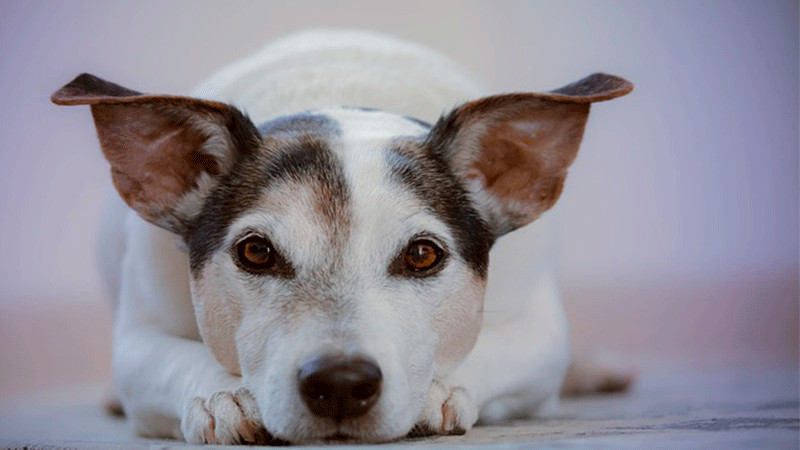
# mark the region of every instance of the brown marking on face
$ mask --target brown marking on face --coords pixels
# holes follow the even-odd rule
[[[331,223],[319,210],[321,202],[342,202],[346,201],[315,178],[297,179],[291,177],[276,182],[262,192],[252,207],[253,212],[266,211],[276,217],[292,218],[299,216],[321,229],[307,234],[293,234],[293,225],[289,223],[280,241],[269,235],[263,236],[275,243],[275,251],[282,264],[286,264],[290,269],[281,274],[270,273],[262,276],[284,284],[284,295],[291,295],[292,301],[278,302],[272,315],[289,324],[298,323],[312,310],[329,311],[335,303],[329,300],[337,294],[331,290],[331,281],[337,278],[336,268],[345,243],[347,226],[340,224],[335,226],[346,229],[337,234],[330,231]],[[267,294],[248,280],[254,275],[237,272],[243,270],[233,261],[233,275],[227,279],[226,271],[232,270],[222,258],[236,258],[235,246],[239,236],[234,236],[233,248],[207,263],[198,271],[193,271],[193,296],[198,324],[203,341],[223,366],[233,373],[240,374],[242,369],[238,354],[237,333],[248,310],[247,296],[256,296],[249,301],[270,302],[269,298],[258,299]],[[311,251],[319,255],[319,265],[302,270],[292,267],[291,254],[294,249],[281,246],[299,245],[312,247]],[[308,230],[304,224],[297,229]],[[255,233],[262,231],[256,228]]]
[[[331,275],[332,268],[337,267],[349,235],[351,218],[348,213],[349,203],[345,187],[311,177],[303,180],[293,179],[282,180],[264,190],[257,203],[256,210],[268,211],[271,215],[281,218],[289,232],[283,236],[286,241],[278,243],[269,236],[264,236],[277,245],[299,246],[308,247],[303,250],[320,256],[316,260],[322,264],[305,271],[316,279]],[[287,253],[293,249],[276,246],[275,250],[280,263],[292,266],[291,270],[280,275],[287,279],[294,279],[299,275]],[[306,220],[315,230],[308,233],[308,225],[298,223]],[[303,234],[293,231],[294,229],[303,230]]]
[[[329,147],[329,141],[335,139],[339,129],[324,116],[301,115],[294,121],[282,124],[284,128],[273,130],[263,138],[262,148],[266,149],[265,153],[273,155],[273,164],[270,171],[278,174],[277,179],[286,178],[299,181],[294,192],[307,191],[311,192],[310,204],[313,208],[314,217],[320,219],[326,226],[328,232],[339,240],[340,236],[346,235],[350,224],[349,200],[350,196],[341,161]]]
[[[241,306],[237,297],[225,295],[225,290],[211,284],[219,274],[213,274],[217,269],[212,265],[207,265],[202,278],[192,280],[192,288],[196,317],[203,342],[223,367],[233,374],[240,375],[241,371],[236,342],[236,334],[241,324],[242,316]]]
[[[189,239],[191,271],[197,272],[214,253],[220,249],[229,226],[238,217],[247,212],[261,207],[265,192],[277,193],[288,182],[301,182],[297,185],[305,190],[310,186],[322,185],[326,194],[323,200],[314,203],[319,211],[332,217],[347,210],[340,203],[326,201],[333,198],[347,198],[347,188],[342,179],[340,164],[332,153],[327,143],[335,139],[335,125],[323,116],[276,118],[277,125],[268,123],[261,126],[265,134],[258,148],[251,154],[237,160],[230,170],[235,176],[222,177],[197,219]],[[302,130],[306,128],[327,132],[329,140]],[[288,203],[301,200],[295,192],[287,195]]]
[[[434,317],[433,328],[438,337],[438,343],[435,355],[435,361],[437,368],[441,371],[446,371],[461,362],[471,350],[475,344],[482,324],[483,316],[480,312],[484,301],[485,285],[485,280],[478,276],[472,275],[467,283],[450,298],[444,301],[441,308]]]
[[[314,216],[320,218],[331,237],[331,242],[335,245],[337,249],[342,250],[350,233],[351,225],[351,215],[349,211],[349,195],[343,179],[332,180],[328,179],[320,179],[313,182],[313,197],[312,202],[313,206]]]
[[[269,193],[265,195],[266,204],[280,198],[285,205],[302,204],[310,209],[301,215],[322,228],[317,238],[326,240],[322,244],[333,252],[328,260],[335,258],[345,246],[351,229],[350,190],[345,180],[344,169],[338,157],[320,137],[310,134],[301,134],[291,138],[269,137],[267,145],[280,150],[274,151],[278,155],[271,170],[280,174],[275,183],[268,188]]]
[[[241,374],[241,369],[236,338],[243,319],[243,306],[239,295],[249,295],[246,286],[240,286],[242,274],[234,272],[233,279],[225,279],[225,270],[217,263],[212,262],[204,265],[200,272],[193,271],[192,289],[198,327],[203,341],[218,361],[231,373]],[[286,215],[294,203],[303,201],[298,192],[296,183],[288,182],[272,189],[260,196],[256,203],[259,207],[278,215]],[[224,257],[235,258],[237,253],[232,249],[224,253]],[[234,260],[235,271],[241,270]],[[233,286],[232,290],[226,286]]]
[[[455,240],[454,252],[460,256],[476,274],[485,277],[488,269],[488,253],[494,241],[485,223],[481,218],[473,203],[469,201],[468,194],[458,177],[439,153],[418,138],[404,138],[395,140],[387,154],[390,177],[416,196],[421,203],[431,209],[449,228]]]

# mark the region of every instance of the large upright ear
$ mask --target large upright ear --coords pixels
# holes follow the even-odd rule
[[[230,170],[238,155],[250,152],[258,145],[258,132],[250,120],[238,110],[226,104],[177,96],[147,95],[123,87],[88,74],[82,74],[53,94],[50,99],[58,105],[90,105],[103,153],[110,164],[114,185],[125,202],[149,222],[182,235],[190,229],[206,197],[217,183],[219,176]]]
[[[548,93],[533,93],[511,94],[488,97],[462,105],[441,119],[433,126],[427,142],[444,156],[456,174],[462,178],[470,190],[473,200],[496,237],[529,223],[551,207],[559,197],[569,166],[576,156],[590,108],[590,103],[612,99],[629,93],[634,86],[620,77],[598,73]]]

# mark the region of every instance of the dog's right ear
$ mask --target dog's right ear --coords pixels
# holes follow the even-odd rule
[[[447,160],[451,168],[470,190],[472,198],[495,237],[520,227],[534,220],[554,205],[561,193],[568,168],[576,156],[589,112],[591,103],[613,99],[627,94],[634,88],[630,82],[612,75],[596,73],[559,89],[544,93],[522,93],[491,96],[461,105],[436,123],[428,136],[428,144]]]
[[[53,94],[50,99],[58,105],[90,105],[103,153],[110,164],[114,185],[125,202],[146,220],[183,236],[192,227],[206,197],[217,183],[218,178],[229,171],[238,157],[253,150],[259,141],[257,130],[250,120],[234,107],[221,103],[184,97],[143,94],[87,74],[82,74]]]

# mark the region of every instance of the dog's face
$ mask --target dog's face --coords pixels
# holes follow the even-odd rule
[[[341,109],[281,118],[260,127],[261,141],[254,156],[238,162],[214,192],[190,238],[193,298],[205,341],[227,368],[240,371],[258,400],[267,428],[279,437],[304,442],[337,435],[375,441],[403,435],[414,425],[435,370],[444,371],[469,351],[479,330],[488,251],[492,236],[453,175],[430,157],[424,141],[430,129],[413,121],[382,112]],[[298,374],[328,358],[362,359],[378,368],[381,375],[374,398],[363,393],[372,408],[354,418],[317,415],[302,398],[303,377]]]
[[[220,103],[176,97],[144,95],[84,74],[52,96],[58,104],[91,104],[103,150],[112,167],[113,180],[123,199],[145,219],[182,236],[189,247],[193,301],[203,341],[227,370],[240,374],[258,402],[265,426],[275,437],[299,443],[337,438],[378,441],[401,437],[411,429],[422,410],[432,378],[445,376],[471,350],[480,329],[489,250],[497,237],[533,220],[557,201],[569,165],[575,157],[591,102],[616,97],[631,90],[627,81],[599,74],[549,94],[522,94],[490,97],[461,106],[432,126],[388,112],[356,109],[332,109],[279,118],[257,127],[234,108]]]

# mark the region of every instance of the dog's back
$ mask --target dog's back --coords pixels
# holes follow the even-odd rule
[[[311,31],[293,35],[270,44],[254,55],[227,67],[201,84],[194,92],[194,96],[229,102],[243,108],[257,124],[278,116],[310,110],[346,106],[368,107],[390,111],[433,122],[444,112],[459,104],[487,93],[460,68],[443,56],[421,46],[375,33],[359,31]]]

